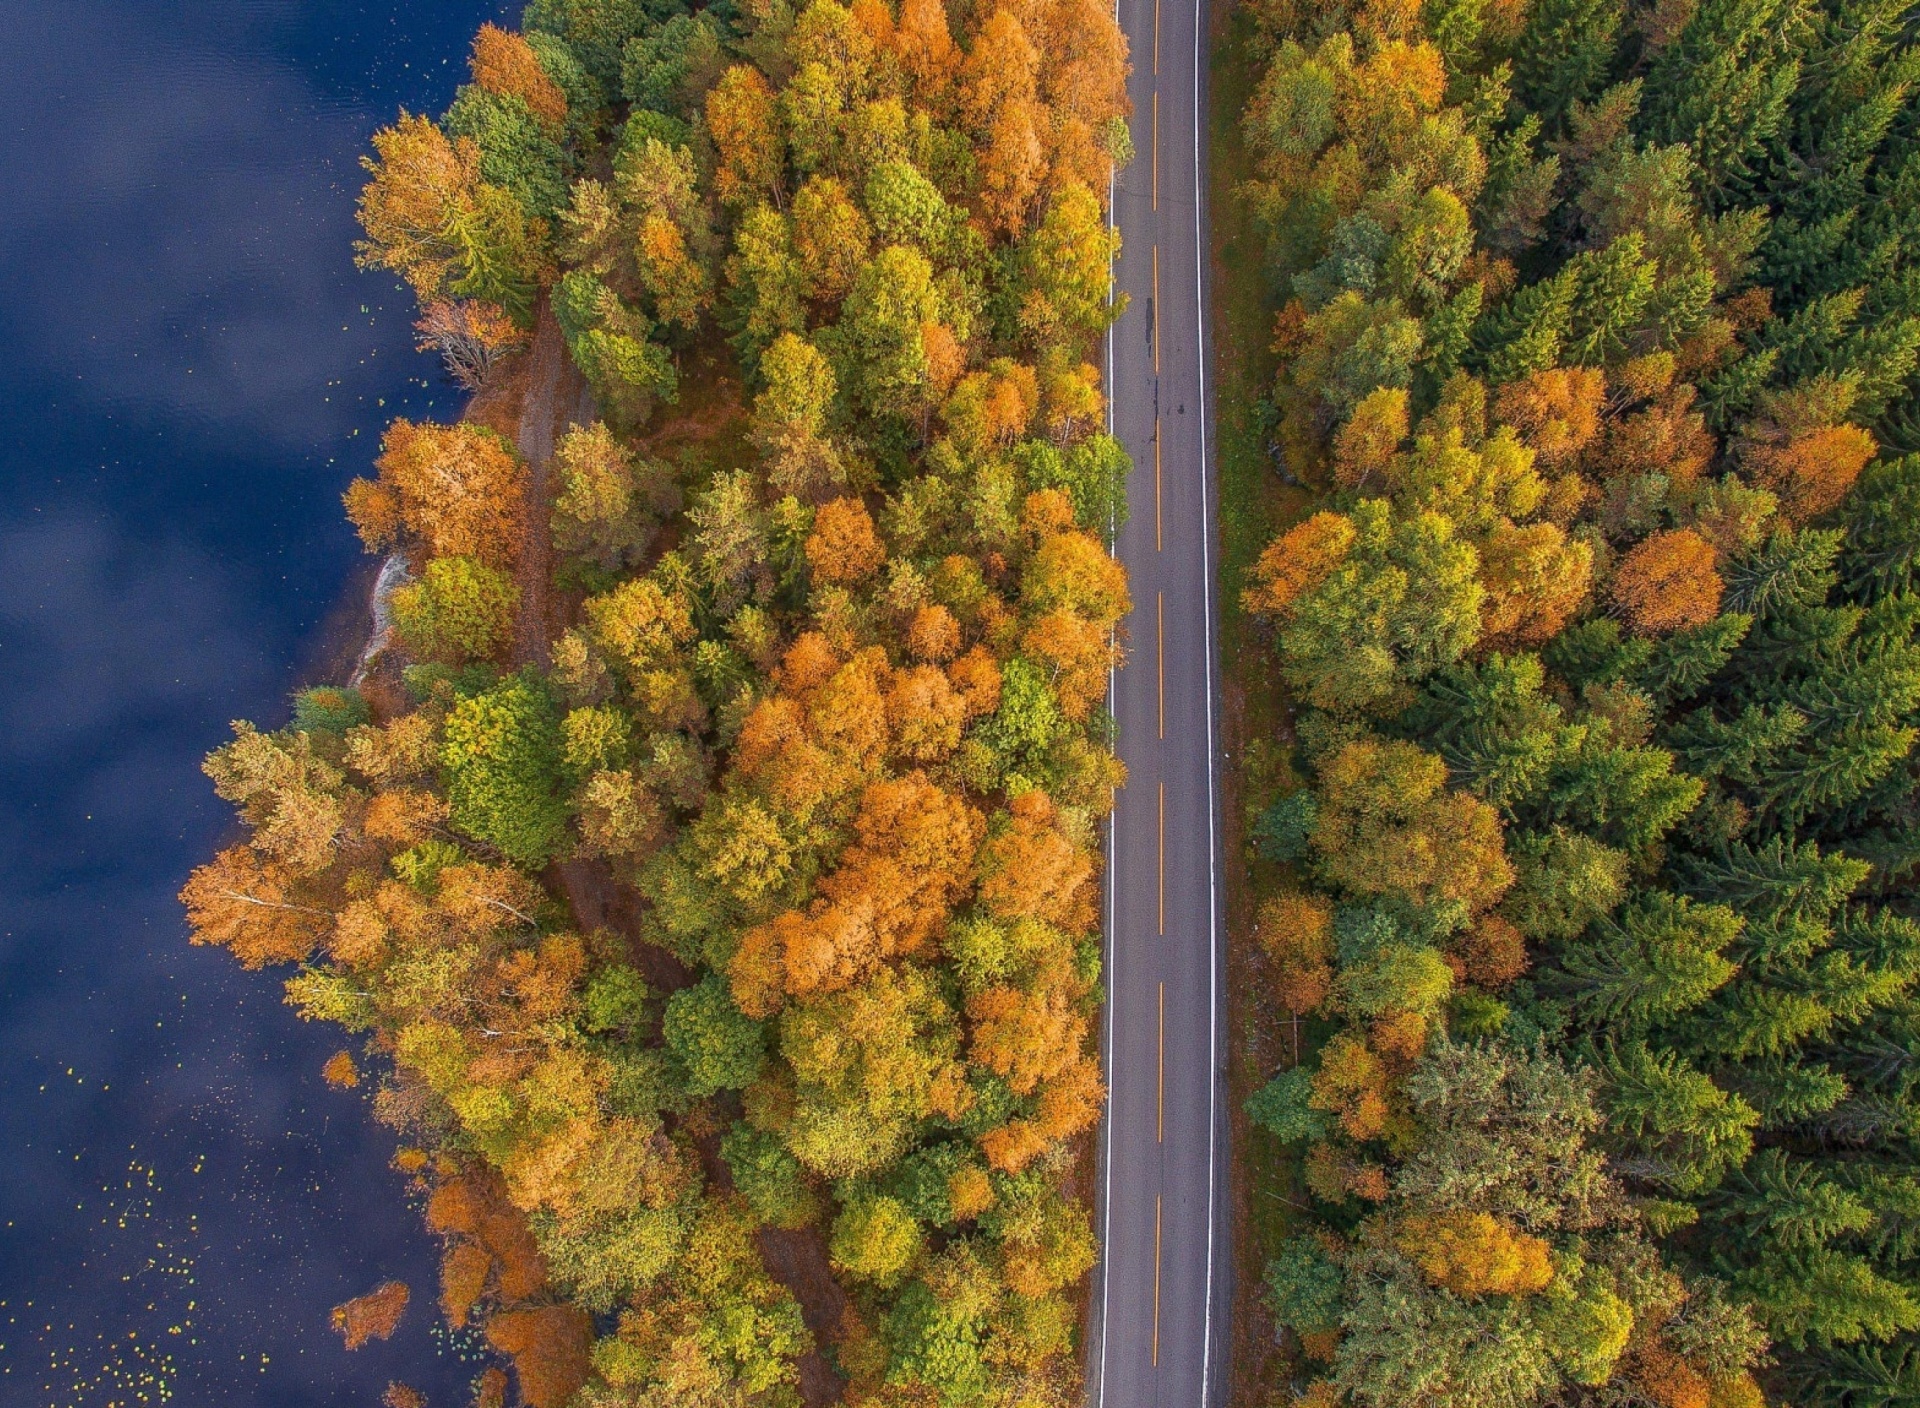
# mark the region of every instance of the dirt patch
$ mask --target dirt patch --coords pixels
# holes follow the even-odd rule
[[[767,1272],[796,1296],[806,1325],[820,1345],[838,1340],[849,1300],[832,1273],[824,1237],[818,1228],[791,1230],[762,1227],[756,1236]],[[846,1384],[819,1349],[798,1360],[801,1394],[808,1408],[823,1408],[840,1400]]]
[[[529,358],[521,351],[497,363],[481,386],[469,400],[460,417],[463,421],[485,427],[509,440],[516,440],[524,403],[529,372]]]
[[[567,352],[562,333],[544,296],[538,308],[533,344],[526,358],[525,386],[515,440],[529,467],[526,520],[517,576],[521,593],[514,657],[522,664],[548,665],[554,624],[551,618],[551,587],[553,568],[550,524],[552,503],[551,462],[555,444],[564,430],[561,420],[572,422],[584,383]]]
[[[565,895],[578,929],[588,932],[602,928],[621,937],[626,943],[630,962],[655,993],[671,993],[694,984],[697,975],[676,954],[640,938],[644,900],[634,888],[614,878],[604,861],[568,860],[556,862],[545,877],[549,888]]]

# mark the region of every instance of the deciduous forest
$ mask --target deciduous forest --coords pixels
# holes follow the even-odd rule
[[[1877,1408],[1920,1401],[1920,930],[1912,890],[1919,853],[1920,428],[1911,409],[1920,336],[1920,143],[1912,14],[1876,0],[1251,1],[1262,69],[1240,128],[1258,171],[1239,191],[1264,239],[1280,368],[1266,410],[1274,465],[1316,497],[1240,585],[1291,700],[1291,782],[1249,800],[1265,983],[1298,1043],[1249,1108],[1296,1158],[1291,1226],[1263,1286],[1297,1400],[1310,1404]]]
[[[1121,778],[1103,702],[1128,584],[1108,549],[1129,463],[1107,435],[1094,346],[1110,322],[1108,174],[1128,157],[1125,39],[1096,0],[905,1],[533,0],[520,33],[482,28],[466,84],[440,119],[405,113],[376,136],[360,207],[363,265],[403,278],[420,300],[420,340],[474,396],[457,424],[395,423],[345,506],[370,552],[404,558],[389,638],[354,684],[306,690],[283,729],[239,725],[205,768],[248,834],[194,874],[184,893],[196,941],[226,946],[246,966],[293,965],[288,1002],[353,1037],[326,1076],[367,1089],[445,1247],[440,1310],[512,1363],[480,1379],[481,1405],[981,1404],[1066,1405],[1077,1393],[1078,1289],[1094,1258],[1087,1137],[1103,1095],[1092,1030],[1101,992],[1097,832]],[[336,1313],[344,1335],[387,1334],[408,1302],[395,1282]]]

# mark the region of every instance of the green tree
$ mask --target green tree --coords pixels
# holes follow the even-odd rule
[[[1789,0],[1708,0],[1696,9],[1673,43],[1662,50],[1647,77],[1644,126],[1654,141],[1687,143],[1709,191],[1723,191],[1753,173],[1751,163],[1786,120],[1790,98],[1801,75],[1796,42],[1801,13]]]
[[[1475,642],[1484,592],[1476,574],[1479,559],[1470,544],[1459,541],[1449,521],[1434,512],[1399,516],[1384,501],[1362,500],[1351,513],[1356,538],[1344,561],[1323,582],[1296,601],[1278,637],[1284,670],[1291,684],[1312,704],[1329,710],[1358,711],[1381,707],[1439,667],[1457,662]]]
[[[495,847],[517,865],[536,871],[564,848],[567,810],[561,787],[561,741],[558,711],[543,679],[525,671],[484,692],[459,701],[447,718],[442,756],[453,825],[474,839]]]
[[[1279,1255],[1268,1264],[1265,1277],[1265,1298],[1277,1321],[1302,1333],[1322,1332],[1339,1326],[1345,1291],[1344,1271],[1314,1236],[1295,1234],[1283,1243]]]
[[[1026,238],[1019,254],[1021,273],[1019,285],[1021,326],[1043,345],[1056,340],[1079,346],[1111,325],[1127,308],[1124,294],[1109,300],[1111,264],[1121,251],[1118,228],[1107,221],[1096,197],[1083,186],[1074,182],[1054,194],[1042,219]]]
[[[705,1098],[721,1090],[742,1089],[757,1079],[767,1057],[763,1024],[743,1014],[733,1000],[725,977],[711,972],[698,983],[673,994],[666,1005],[662,1032],[668,1049],[687,1072],[687,1090],[696,1098]]]
[[[776,1135],[764,1133],[743,1122],[735,1124],[721,1142],[721,1152],[737,1188],[762,1224],[782,1228],[795,1228],[811,1224],[819,1214],[819,1199],[806,1180],[805,1171]]]
[[[829,1243],[830,1254],[838,1267],[884,1288],[896,1285],[906,1276],[922,1251],[923,1238],[915,1218],[897,1199],[881,1194],[863,1193],[846,1203],[834,1221]]]
[[[1643,1042],[1631,1042],[1621,1048],[1603,1047],[1597,1062],[1606,1079],[1604,1097],[1611,1125],[1622,1147],[1617,1162],[1624,1175],[1687,1195],[1711,1188],[1748,1157],[1759,1116],[1744,1100],[1719,1088],[1712,1079],[1672,1050],[1656,1051]]]
[[[1515,91],[1519,99],[1548,122],[1558,122],[1576,102],[1589,102],[1607,83],[1625,10],[1616,0],[1548,0],[1528,10],[1515,61]]]
[[[493,658],[511,637],[520,589],[510,576],[470,557],[442,557],[429,560],[418,579],[394,591],[391,604],[395,629],[406,649],[420,658],[455,663]]]
[[[1596,919],[1585,941],[1567,945],[1561,954],[1558,984],[1584,1020],[1601,1029],[1636,1029],[1670,1020],[1700,1005],[1732,979],[1737,966],[1723,954],[1740,937],[1741,921],[1732,910],[1656,891],[1638,895],[1615,917]]]
[[[830,349],[842,367],[840,381],[869,413],[905,416],[923,409],[930,393],[930,370],[923,328],[942,321],[943,302],[934,284],[933,270],[923,253],[908,247],[891,245],[861,267],[842,306],[840,321],[834,329]]]
[[[565,150],[519,96],[501,96],[474,85],[464,85],[441,123],[450,137],[471,139],[480,151],[479,170],[484,181],[514,196],[530,218],[551,221],[568,202],[571,163]]]

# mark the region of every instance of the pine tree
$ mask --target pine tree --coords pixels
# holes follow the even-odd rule
[[[1643,1042],[1632,1042],[1623,1047],[1603,1046],[1596,1054],[1596,1063],[1605,1077],[1604,1098],[1611,1128],[1624,1146],[1616,1161],[1625,1175],[1686,1195],[1711,1188],[1748,1157],[1759,1116],[1744,1100],[1729,1094],[1675,1051],[1653,1049]]]
[[[1625,8],[1615,0],[1547,0],[1528,11],[1515,56],[1515,94],[1534,112],[1555,125],[1576,102],[1588,102],[1607,84]]]
[[[1483,315],[1475,329],[1476,363],[1490,384],[1497,385],[1555,366],[1571,328],[1573,310],[1578,290],[1578,275],[1568,268],[1553,276],[1520,289],[1488,314]]]
[[[1677,39],[1660,53],[1647,77],[1642,129],[1658,143],[1689,143],[1708,192],[1724,193],[1753,174],[1752,162],[1787,121],[1789,103],[1801,73],[1795,42],[1803,20],[1798,0],[1708,0],[1697,8]]]
[[[1723,955],[1740,934],[1741,922],[1732,910],[1716,905],[1703,905],[1658,891],[1632,900],[1617,916],[1598,920],[1583,940],[1562,950],[1557,974],[1547,980],[1549,987],[1565,993],[1583,1020],[1600,1029],[1636,1030],[1668,1021],[1698,1006],[1732,979],[1736,965]]]

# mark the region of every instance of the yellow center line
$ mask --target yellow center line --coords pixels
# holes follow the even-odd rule
[[[1153,73],[1157,76],[1159,72],[1160,34],[1160,0],[1155,0],[1154,15],[1153,56]]]
[[[1155,482],[1156,532],[1156,552],[1161,551],[1163,546],[1162,537],[1161,451],[1160,419],[1156,416],[1153,435]]]
[[[1165,887],[1164,882],[1164,850],[1165,834],[1164,781],[1158,784],[1158,839],[1157,858],[1158,880],[1158,933],[1164,936]]]
[[[1157,211],[1158,205],[1158,114],[1159,106],[1157,87],[1152,96],[1152,209]]]
[[[1164,739],[1165,712],[1164,707],[1164,597],[1162,592],[1156,592],[1157,634],[1156,643],[1157,651],[1158,737]]]
[[[1158,1051],[1156,1117],[1156,1143],[1164,1143],[1164,980],[1158,987],[1159,1012],[1158,1017]]]
[[[1161,1244],[1162,1236],[1161,1195],[1156,1195],[1154,1272],[1152,1350],[1152,1364],[1157,1368],[1160,1318]]]
[[[1156,377],[1160,372],[1160,326],[1162,310],[1159,296],[1158,261],[1157,243],[1152,246],[1152,296],[1153,318],[1152,326],[1154,367]]]

